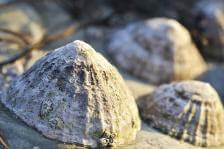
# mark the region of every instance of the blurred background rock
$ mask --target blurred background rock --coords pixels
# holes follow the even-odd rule
[[[142,96],[148,92],[150,92],[159,85],[180,79],[175,79],[175,75],[170,75],[164,79],[164,71],[180,74],[183,76],[180,80],[195,79],[208,82],[216,89],[224,102],[224,24],[224,0],[123,0],[37,0],[0,0],[0,94],[4,93],[10,82],[29,68],[41,57],[50,51],[77,39],[86,41],[106,57],[112,64],[116,65],[119,70],[127,80],[127,84],[132,91],[135,98]],[[0,115],[2,115],[0,122],[0,130],[5,127],[6,139],[12,142],[16,138],[9,133],[15,134],[21,138],[20,135],[25,138],[15,143],[27,142],[27,136],[32,135],[28,144],[29,147],[33,145],[35,141],[39,136],[32,130],[28,130],[23,134],[19,134],[20,128],[25,130],[26,126],[19,122],[13,122],[18,129],[11,129],[15,126],[6,126],[6,123],[13,121],[5,116],[5,109],[1,108]],[[121,31],[128,30],[126,27],[141,23],[143,25],[139,27],[145,36],[135,36],[133,32],[128,32],[128,37],[133,38],[131,42],[126,42],[127,36],[120,36],[114,37],[114,33]],[[109,49],[112,37],[121,42],[117,50],[121,61],[131,65],[129,70],[122,68]],[[162,57],[171,55],[172,63],[169,67],[165,67],[161,70],[156,64],[149,67],[148,63],[151,63],[152,59],[146,56],[144,52],[150,54],[150,50],[156,52],[153,63],[165,63]],[[144,21],[151,21],[160,18],[165,19],[163,25],[159,25],[158,30],[147,32],[148,28],[144,28]],[[129,56],[134,45],[138,40],[142,40],[140,46],[144,46],[143,57],[138,57],[141,53],[138,48],[135,48],[134,58]],[[144,131],[139,135],[143,137],[145,148],[149,147],[147,135]],[[181,31],[169,24],[169,20],[172,20],[181,26]],[[154,142],[154,148],[167,148],[167,144],[160,142],[161,146]],[[121,49],[127,46],[131,46],[124,53]],[[52,141],[42,138],[38,139],[47,143]],[[160,48],[162,43],[169,41],[167,45]],[[191,57],[196,57],[197,61],[192,62]],[[196,74],[188,76],[192,73],[197,70]],[[143,60],[145,61],[137,65],[134,65]],[[147,68],[150,73],[145,73]],[[162,49],[159,53],[157,49]],[[169,52],[172,48],[174,52]],[[177,61],[173,61],[175,56]],[[66,148],[62,144],[61,148]],[[147,79],[150,76],[154,76]]]

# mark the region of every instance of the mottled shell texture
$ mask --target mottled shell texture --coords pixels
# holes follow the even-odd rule
[[[49,138],[58,140],[67,143],[73,143],[95,147],[98,145],[109,146],[114,146],[122,144],[130,143],[135,140],[136,134],[140,127],[140,121],[136,104],[118,71],[100,54],[87,44],[81,41],[76,41],[63,47],[57,49],[41,59],[35,64],[25,73],[18,78],[9,88],[6,96],[3,100],[4,105],[12,111],[28,125],[35,128],[45,136]]]
[[[141,100],[139,104],[141,114],[144,120],[153,127],[158,129],[165,133],[169,134],[171,136],[190,143],[199,146],[218,146],[224,143],[224,113],[222,105],[220,100],[216,92],[209,84],[196,81],[183,81],[185,82],[174,83],[160,86],[159,88],[155,90],[153,94]]]
[[[191,39],[189,32],[182,25],[176,21],[172,19],[160,18],[151,19],[131,24],[126,27],[116,31],[111,37],[110,41],[108,45],[108,51],[111,55],[117,66],[141,79],[149,82],[154,84],[158,84],[167,83],[174,80],[186,80],[191,79],[205,71],[206,66],[204,61]],[[192,71],[185,71],[189,69]]]

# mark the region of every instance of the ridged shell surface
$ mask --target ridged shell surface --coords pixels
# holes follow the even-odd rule
[[[153,127],[158,129],[163,132],[168,134],[171,136],[190,143],[199,146],[218,146],[224,144],[224,114],[223,107],[220,100],[218,95],[214,89],[208,84],[197,81],[184,81],[182,82],[169,84],[167,85],[163,85],[158,88],[150,95],[141,100],[139,104],[141,115],[145,121]]]
[[[45,136],[49,138],[68,143],[84,145],[95,147],[99,145],[106,146],[115,146],[123,144],[130,143],[135,140],[136,134],[140,127],[140,121],[136,104],[125,84],[122,78],[115,68],[101,55],[94,50],[91,46],[81,41],[76,41],[63,47],[57,49],[42,58],[14,82],[11,85],[2,101],[6,107],[12,111],[28,125],[35,128]]]

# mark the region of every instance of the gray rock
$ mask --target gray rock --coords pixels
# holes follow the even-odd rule
[[[107,40],[107,35],[110,34],[110,29],[102,26],[90,26],[86,28],[84,32],[84,37],[85,41],[86,41],[92,45],[96,50],[97,48],[99,52],[105,55],[107,54],[105,48],[105,44]]]
[[[71,26],[75,26],[74,27],[83,21],[76,18],[71,17],[70,13],[69,13],[65,10],[64,10],[62,5],[66,5],[67,2],[67,7],[72,7],[71,3],[75,4],[77,2],[70,1],[64,2],[66,1],[60,0],[57,0],[53,1],[44,1],[36,3],[32,3],[36,11],[38,11],[43,21],[44,26],[47,31],[52,34],[62,32],[66,29]],[[105,46],[104,44],[106,40],[106,34],[108,34],[108,28],[104,26],[100,25],[89,25],[82,29],[77,30],[69,36],[67,37],[54,42],[46,45],[44,48],[46,50],[50,50],[64,45],[77,39],[82,40],[92,45],[93,48],[103,53],[105,52],[104,48]],[[57,12],[57,17],[55,17],[55,12]]]
[[[44,149],[44,148],[55,149],[56,149],[59,144],[61,144],[61,143],[47,139],[40,134],[38,132],[24,124],[23,122],[18,119],[13,115],[1,104],[0,105],[0,130],[1,134],[3,134],[4,139],[7,143],[10,149],[33,149],[33,147],[37,146]]]
[[[19,3],[19,4],[1,8],[0,13],[0,28],[7,29],[24,35],[24,36],[30,44],[33,44],[39,41],[43,36],[45,31],[43,28],[41,19],[37,13],[32,7],[28,5],[23,3]],[[9,65],[5,65],[5,66],[1,68],[0,77],[0,78],[2,85],[0,88],[0,90],[2,90],[8,87],[9,83],[19,75],[23,73],[26,69],[27,63],[32,63],[29,61],[34,61],[34,57],[26,57],[16,61],[14,64]],[[26,45],[27,47],[27,43],[22,42],[21,38],[16,36],[14,36],[11,34],[0,32],[0,38],[3,39],[8,39],[16,42],[0,42],[0,61],[3,61],[11,57],[21,51]],[[36,52],[32,52],[29,56],[34,55],[32,54]],[[41,50],[40,53],[42,53]]]
[[[23,66],[24,71],[28,70],[31,66],[32,68],[32,65],[36,63],[39,59],[46,55],[48,52],[43,50],[35,50],[31,51],[28,58],[26,58],[24,63]]]
[[[54,1],[43,1],[35,3],[32,3],[32,4],[35,9],[40,15],[41,18],[43,22],[44,27],[49,34],[56,34],[60,32],[62,32],[68,27],[73,24],[73,25],[77,25],[79,22],[78,20],[71,18],[71,17],[65,10],[61,8],[61,6],[57,4],[57,3],[58,0]],[[67,37],[59,40],[52,43],[47,43],[49,44],[45,45],[43,49],[48,50],[57,49],[55,48],[60,47],[66,44],[67,43],[74,41],[76,39],[83,39],[83,32],[81,31],[76,31],[75,33],[70,36]]]
[[[61,5],[64,5],[61,3],[68,3],[62,0],[56,0],[54,1],[44,1],[36,3],[32,3],[35,9],[40,15],[43,21],[44,27],[50,35],[51,34],[56,34],[64,31],[70,27],[75,27],[79,25],[82,21],[72,17],[71,16]],[[100,38],[100,40],[98,40],[100,35],[98,34],[104,34],[102,29],[97,27],[95,31],[92,31],[94,27],[89,26],[84,29],[79,29],[75,31],[75,32],[68,36],[59,40],[46,44],[43,49],[48,51],[62,46],[75,40],[82,40],[87,42],[91,44],[95,49],[100,50],[102,49],[103,41],[104,39]],[[57,17],[55,17],[55,12],[57,12]]]
[[[59,5],[54,1],[41,1],[37,2],[31,3],[35,10],[37,11],[41,18],[43,22],[44,27],[51,33],[56,31],[61,28],[62,28],[66,25],[70,24],[72,21],[72,19],[68,13],[62,9],[60,5]],[[57,17],[56,15],[57,13]]]
[[[223,39],[224,33],[224,1],[222,0],[202,0],[197,3],[197,4],[194,9],[194,13],[195,17],[194,16],[195,27],[197,30],[199,35],[196,38],[201,40],[198,40],[201,47],[201,50],[205,56],[216,59],[217,60],[224,60],[224,37]]]
[[[119,30],[113,34],[108,45],[108,53],[110,53],[118,67],[122,69],[131,73],[140,79],[147,81],[154,84],[159,84],[176,80],[182,80],[191,79],[200,74],[206,69],[206,65],[203,59],[195,46],[192,42],[189,32],[180,24],[176,21],[171,19],[161,18],[156,18],[144,21],[131,24],[124,28]]]
[[[88,20],[89,19],[98,19],[103,17],[106,16],[110,15],[113,11],[110,4],[109,6],[108,3],[110,0],[98,0],[92,1],[90,4],[88,0],[75,0],[77,1],[71,0],[65,0],[67,1],[61,0],[55,0],[55,2],[59,4],[61,6],[73,16],[75,17],[73,18],[79,18]]]
[[[1,100],[7,108],[15,114],[24,122],[29,126],[33,127],[46,137],[66,143],[85,145],[95,147],[98,145],[108,146],[113,146],[130,143],[134,141],[137,133],[140,128],[140,121],[138,116],[138,112],[136,104],[122,78],[114,67],[101,55],[97,53],[86,43],[80,41],[76,41],[58,49],[57,49],[41,59],[36,63],[25,73],[13,82]]]
[[[33,50],[33,51],[29,53],[29,57],[18,59],[15,63],[3,66],[1,69],[0,74],[0,92],[4,92],[9,86],[12,81],[14,80],[20,75],[30,68],[36,61],[47,53],[46,51],[40,50]]]
[[[0,106],[0,136],[8,146],[11,149],[34,149],[38,148],[43,149],[70,149],[72,148],[77,149],[82,148],[75,145],[67,144],[46,138],[33,128],[29,127],[17,117],[6,109],[1,103]],[[0,141],[0,149],[1,147],[1,139]]]
[[[176,82],[171,84],[163,85],[156,89],[153,94],[150,95],[146,98],[142,99],[139,105],[141,114],[144,120],[153,127],[158,129],[162,132],[166,133],[171,136],[178,139],[185,141],[197,146],[207,147],[214,146],[219,146],[224,145],[224,126],[223,128],[224,111],[219,97],[217,93],[209,84],[197,81],[184,81],[182,82]]]
[[[144,123],[142,123],[142,130],[139,132],[138,132],[135,144],[132,144],[118,149],[202,149],[201,147],[197,147],[187,143],[181,142],[170,137],[171,136],[165,135],[154,129],[148,126]],[[211,148],[214,149],[216,148]]]
[[[0,92],[4,92],[9,86],[9,85],[11,82],[12,81],[21,73],[23,73],[24,68],[23,67],[21,64],[17,64],[17,63],[13,65],[9,65],[2,68],[0,75]]]
[[[8,143],[10,148],[15,149],[33,149],[34,147],[38,147],[41,149],[80,149],[82,148],[74,145],[66,144],[48,139],[43,136],[33,129],[29,127],[14,116],[5,108],[1,105],[0,106],[0,129],[6,143],[7,142]],[[188,149],[200,149],[185,143],[181,142],[180,142],[151,128],[144,123],[142,123],[142,130],[137,133],[137,137],[135,143],[129,145],[125,145],[121,147],[117,147],[116,149],[147,149],[151,148],[156,149],[171,149],[175,148]]]
[[[132,10],[135,8],[137,12],[144,13],[144,15],[151,18],[152,17],[158,17],[158,16],[162,17],[166,17],[175,19],[181,22],[181,23],[188,24],[189,21],[192,21],[192,14],[191,10],[194,5],[198,0],[189,0],[185,1],[175,0],[159,0],[161,1],[155,0],[140,0],[142,1],[136,0],[131,0],[127,3],[125,0],[124,2],[124,6],[122,7],[129,6],[130,6]],[[111,0],[113,1],[117,1],[118,5],[119,4],[122,2],[120,0]]]
[[[7,29],[13,31],[18,32],[24,35],[27,39],[29,43],[35,43],[40,40],[43,36],[45,31],[44,30],[42,26],[42,23],[40,18],[36,12],[31,6],[24,4],[16,4],[18,5],[8,6],[10,7],[1,8],[0,13],[0,28]],[[10,34],[0,32],[0,38],[12,40],[16,42],[8,43],[4,42],[0,42],[0,48],[1,46],[0,53],[0,61],[1,61],[11,56],[11,54],[15,54],[17,51],[22,49],[26,44],[22,42],[19,38]]]
[[[12,1],[14,0],[0,0],[0,4],[5,4]]]

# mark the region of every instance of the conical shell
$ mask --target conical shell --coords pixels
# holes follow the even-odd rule
[[[140,122],[137,107],[133,98],[130,94],[122,78],[115,68],[101,55],[86,43],[80,41],[76,41],[54,51],[41,59],[25,73],[18,78],[10,87],[3,101],[4,105],[12,111],[28,125],[35,128],[45,136],[49,138],[58,140],[67,143],[73,143],[95,147],[98,145],[109,146],[114,146],[127,143],[131,143],[135,139],[137,131],[140,129]]]
[[[206,65],[203,59],[195,46],[192,41],[189,32],[181,24],[176,21],[172,19],[160,18],[155,18],[144,21],[133,23],[122,29],[117,30],[111,37],[108,46],[108,51],[111,55],[116,64],[122,69],[131,73],[140,79],[147,81],[154,84],[159,84],[166,83],[170,82],[174,80],[187,80],[191,79],[205,71]],[[192,71],[186,71],[190,69]]]
[[[165,133],[169,134],[171,136],[185,141],[198,146],[218,146],[224,143],[224,114],[223,107],[220,100],[218,95],[214,89],[208,84],[197,81],[182,81],[184,82],[174,83],[170,84],[161,86],[154,91],[154,93],[144,99],[143,98],[139,104],[141,113],[141,115],[145,121],[153,127],[158,129]]]

